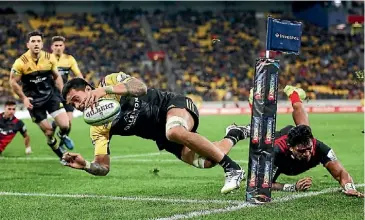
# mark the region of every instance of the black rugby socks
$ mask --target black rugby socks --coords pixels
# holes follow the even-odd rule
[[[47,143],[49,146],[53,151],[59,158],[62,158],[64,152],[62,148],[58,146],[57,147],[57,142],[56,138],[52,137],[52,139],[47,142],[49,143]]]
[[[240,170],[241,168],[240,166],[229,157],[226,155],[225,154],[223,158],[219,163],[223,168],[225,172],[229,172],[232,169],[236,170]]]

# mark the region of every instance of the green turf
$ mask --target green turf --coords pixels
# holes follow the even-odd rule
[[[223,208],[237,205],[230,203],[218,204],[210,200],[244,200],[244,188],[233,194],[222,196],[219,192],[224,180],[222,169],[218,167],[206,170],[195,169],[175,160],[175,156],[165,153],[148,156],[112,159],[111,171],[107,177],[94,177],[84,172],[61,166],[46,144],[45,139],[37,126],[29,121],[25,121],[31,136],[31,144],[34,153],[30,156],[30,160],[25,160],[24,150],[22,138],[18,135],[3,153],[5,159],[0,159],[0,191],[5,192],[59,194],[68,195],[83,194],[129,197],[208,200],[212,202],[187,203],[189,202],[115,200],[111,198],[88,198],[58,197],[6,195],[0,196],[0,219],[148,219],[165,217],[197,211]],[[218,213],[192,218],[199,219],[296,219],[300,216],[304,219],[363,219],[364,211],[364,202],[360,199],[347,197],[337,192],[324,194],[256,207],[245,208],[227,213]],[[364,175],[364,134],[362,134],[364,119],[362,114],[311,114],[310,120],[315,136],[333,148],[338,157],[357,183],[363,183]],[[133,155],[159,152],[153,142],[133,137],[116,137],[111,142],[111,156]],[[223,137],[225,127],[232,122],[243,124],[249,121],[249,116],[202,116],[199,132],[212,140],[218,140]],[[315,192],[330,188],[335,188],[339,186],[321,165],[297,177],[280,176],[279,181],[293,183],[300,177],[313,176],[313,186],[310,192]],[[82,153],[88,160],[93,157],[93,148],[89,139],[88,126],[79,119],[74,119],[71,136],[76,144],[76,152]],[[241,141],[230,153],[232,159],[241,160],[240,164],[247,169],[248,141]],[[292,123],[291,115],[279,115],[277,127],[281,128]],[[273,195],[276,200],[294,194],[274,192]]]

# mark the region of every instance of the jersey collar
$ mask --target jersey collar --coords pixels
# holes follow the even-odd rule
[[[35,61],[31,54],[31,52],[29,49],[25,54],[27,57],[34,61]],[[44,51],[42,50],[40,51],[40,55],[38,59],[38,60],[43,57]]]

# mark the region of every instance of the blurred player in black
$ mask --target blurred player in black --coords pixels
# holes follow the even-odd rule
[[[293,109],[293,119],[296,125],[296,126],[290,125],[275,133],[274,152],[275,155],[273,173],[273,184],[272,189],[277,190],[294,192],[297,191],[304,191],[310,188],[312,184],[312,179],[308,177],[300,180],[293,184],[285,184],[277,182],[277,178],[282,174],[290,176],[296,176],[320,164],[322,164],[330,173],[336,181],[338,181],[346,195],[353,196],[364,197],[364,195],[356,190],[355,186],[351,177],[344,167],[341,165],[334,152],[331,148],[313,136],[309,123],[309,119],[302,102],[306,97],[304,90],[290,86],[285,86],[284,91],[291,101]],[[250,106],[252,103],[252,92],[251,90],[250,99]]]
[[[16,103],[13,101],[8,101],[5,103],[5,107],[4,112],[0,113],[0,156],[7,146],[13,139],[19,131],[21,133],[24,139],[25,148],[25,152],[28,156],[32,152],[30,144],[30,138],[27,132],[26,126],[25,125],[22,120],[16,118],[15,115],[16,107]]]
[[[69,119],[63,107],[59,93],[54,93],[57,88],[60,92],[63,87],[63,83],[57,69],[57,60],[52,54],[42,51],[43,45],[43,34],[38,31],[33,31],[28,34],[28,38],[27,47],[29,50],[17,59],[13,65],[10,76],[10,84],[13,90],[23,102],[25,108],[27,108],[34,123],[38,125],[47,138],[47,143],[61,160],[64,151],[57,144],[57,140],[54,136],[54,130],[47,119],[47,113],[53,117],[60,129],[59,136],[64,144],[69,148],[73,148],[73,141],[68,137],[69,125]]]
[[[64,85],[68,80],[71,73],[71,72],[77,77],[83,78],[83,76],[74,57],[72,55],[66,54],[64,53],[65,47],[65,41],[66,39],[62,36],[55,36],[53,37],[52,38],[52,44],[51,49],[57,60],[57,63],[58,71],[62,78]],[[73,116],[73,112],[74,108],[71,105],[67,104],[65,100],[63,100],[63,105],[67,113],[70,120],[70,127],[67,134],[68,136],[71,129],[71,123]],[[53,120],[52,125],[55,131],[56,128],[56,124]],[[63,146],[63,144],[61,141],[60,145]],[[55,91],[58,92],[58,90]]]
[[[225,138],[217,142],[211,142],[196,132],[199,124],[199,114],[197,108],[190,98],[173,93],[147,88],[143,82],[124,73],[115,73],[106,76],[101,82],[99,87],[95,89],[84,80],[79,78],[73,79],[66,83],[63,90],[63,97],[77,109],[81,111],[92,105],[101,97],[113,98],[121,103],[121,111],[117,120],[100,126],[91,126],[90,135],[94,145],[95,159],[91,163],[83,159],[80,154],[66,153],[64,158],[68,166],[78,169],[82,169],[94,175],[106,175],[109,171],[110,166],[109,149],[109,141],[113,135],[128,136],[133,135],[155,141],[160,150],[164,149],[186,163],[198,168],[210,168],[217,164],[222,166],[226,175],[225,183],[220,193],[227,193],[239,188],[245,174],[243,169],[226,155],[238,141],[247,138],[249,126],[242,126],[232,125],[227,128]]]

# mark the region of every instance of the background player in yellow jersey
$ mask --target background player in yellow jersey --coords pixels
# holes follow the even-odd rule
[[[57,61],[53,55],[42,50],[43,46],[43,34],[38,31],[33,31],[28,34],[28,38],[27,47],[29,50],[16,60],[11,70],[10,83],[13,90],[24,103],[24,107],[28,109],[33,121],[39,126],[47,138],[48,144],[61,159],[63,152],[61,148],[57,145],[57,141],[54,137],[54,130],[47,119],[47,112],[53,117],[60,129],[60,137],[63,143],[72,149],[73,143],[67,134],[69,129],[69,119],[63,107],[59,93],[55,93],[56,89],[61,91],[63,87],[63,83],[57,69]],[[18,84],[22,82],[22,86]]]
[[[118,118],[112,122],[101,126],[91,126],[90,131],[91,138],[94,145],[95,158],[94,162],[88,162],[83,159],[80,154],[66,153],[64,158],[68,166],[84,170],[94,175],[106,175],[109,171],[110,166],[109,149],[109,142],[112,135],[129,136],[133,135],[154,141],[160,150],[165,150],[173,154],[182,161],[198,168],[210,168],[218,164],[222,166],[226,176],[225,183],[220,192],[227,193],[240,187],[240,184],[244,177],[244,170],[227,155],[230,150],[238,141],[246,138],[249,131],[249,126],[242,126],[232,125],[227,128],[225,137],[217,142],[212,142],[196,132],[199,124],[199,113],[197,108],[190,98],[175,93],[165,92],[155,89],[148,89],[143,82],[124,73],[115,73],[106,76],[101,82],[99,88],[95,89],[84,80],[79,78],[72,79],[65,84],[62,95],[64,99],[73,104],[76,109],[82,111],[101,97],[112,98],[119,101],[121,106],[121,111]]]
[[[72,55],[66,54],[64,53],[65,47],[65,41],[66,39],[62,36],[56,36],[52,37],[52,47],[51,45],[52,52],[55,56],[57,60],[57,63],[58,71],[62,78],[64,84],[68,81],[71,72],[77,77],[83,78],[83,76],[74,57]],[[71,123],[73,116],[73,112],[74,108],[69,104],[67,104],[65,100],[61,100],[63,101],[63,105],[67,113],[70,120],[70,126],[69,133],[71,129]],[[52,126],[55,130],[56,129],[56,125],[55,121],[52,122]],[[63,144],[61,141],[61,146],[63,146]]]

